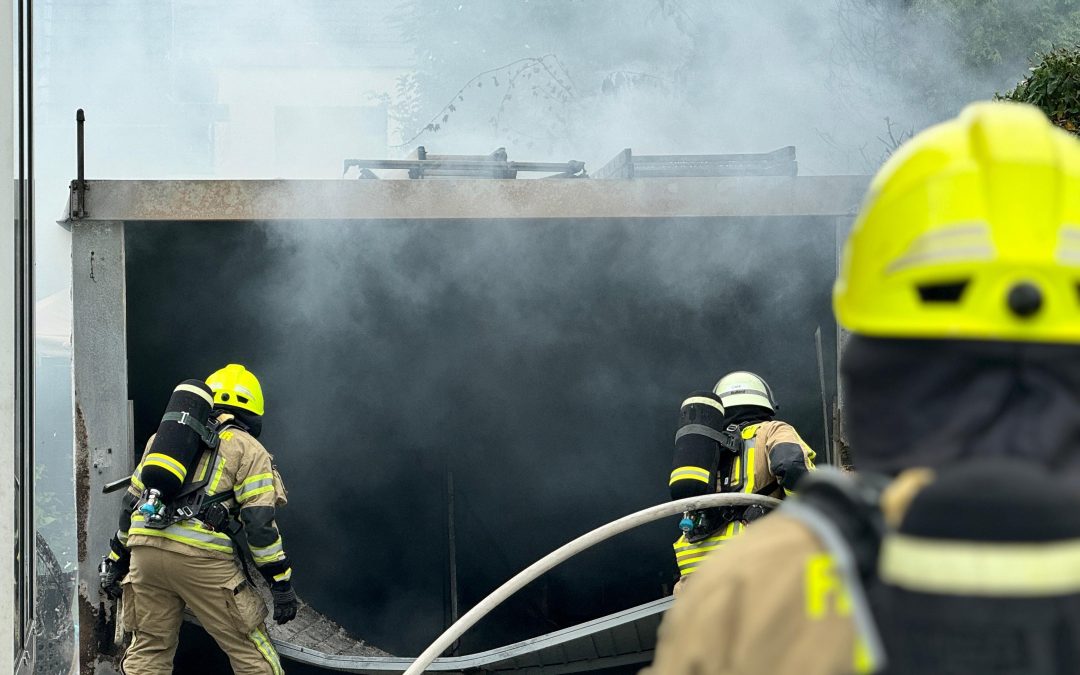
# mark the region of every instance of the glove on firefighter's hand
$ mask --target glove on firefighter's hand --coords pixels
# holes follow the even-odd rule
[[[113,600],[118,600],[122,594],[121,580],[126,576],[128,569],[127,560],[121,561],[115,561],[105,557],[102,562],[99,572],[99,576],[100,588],[103,594]]]
[[[273,599],[274,606],[273,619],[278,624],[284,624],[296,617],[298,609],[298,601],[290,581],[284,581],[271,583],[271,592]]]

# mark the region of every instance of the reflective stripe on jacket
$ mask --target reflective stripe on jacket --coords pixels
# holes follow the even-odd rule
[[[214,531],[196,518],[176,522],[163,529],[146,528],[144,515],[136,511],[131,517],[128,533],[128,547],[142,543],[137,538],[141,536],[150,537],[158,537],[166,540],[209,551],[214,551],[227,554],[231,558],[234,551],[233,541],[226,534]]]
[[[680,536],[673,546],[679,571],[681,576],[686,576],[694,572],[705,558],[706,554],[718,548],[727,540],[741,533],[746,526],[737,520],[729,523],[715,533],[702,540],[692,543],[687,540],[685,535]]]

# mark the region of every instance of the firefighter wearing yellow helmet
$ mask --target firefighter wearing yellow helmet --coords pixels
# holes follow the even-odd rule
[[[257,439],[261,432],[265,400],[257,377],[240,364],[230,364],[207,377],[208,401],[213,406],[199,459],[185,477],[184,487],[159,514],[147,509],[142,474],[149,460],[153,436],[131,479],[131,485],[107,562],[119,571],[129,569],[118,590],[115,573],[103,576],[103,590],[114,596],[122,594],[120,623],[133,637],[121,664],[126,675],[138,675],[171,672],[185,605],[228,656],[235,673],[279,675],[284,671],[266,629],[267,608],[256,590],[250,584],[238,558],[249,556],[272,590],[274,620],[281,625],[295,617],[299,605],[291,584],[292,570],[275,521],[276,508],[286,502],[284,487],[268,452]]]
[[[825,469],[804,480],[797,497],[710,556],[693,580],[695,591],[675,604],[664,619],[652,673],[743,674],[773,672],[825,675],[875,672],[906,673],[1075,672],[1080,658],[1080,415],[1080,140],[1054,127],[1034,106],[982,102],[968,107],[959,117],[924,131],[902,147],[877,174],[846,244],[833,295],[837,321],[852,333],[841,359],[846,425],[860,476],[854,479]]]
[[[783,499],[794,492],[798,483],[814,466],[815,453],[789,423],[774,418],[779,407],[770,385],[756,373],[736,370],[721,377],[711,392],[696,392],[682,403],[680,428],[676,435],[675,455],[669,485],[672,500],[713,492],[756,494]],[[686,514],[680,525],[684,533],[672,544],[680,577],[674,593],[681,593],[706,556],[766,512],[761,506],[712,509]]]
[[[736,475],[733,479],[743,485],[740,491],[782,498],[793,493],[798,483],[814,466],[813,461],[816,455],[789,423],[775,419],[778,407],[772,388],[762,377],[748,371],[735,371],[722,377],[713,388],[725,408],[725,424],[736,429],[741,439],[746,441],[746,458],[741,464],[741,475]]]

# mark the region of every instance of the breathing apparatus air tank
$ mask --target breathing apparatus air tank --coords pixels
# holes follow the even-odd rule
[[[672,471],[668,482],[672,501],[716,492],[717,477],[722,457],[720,440],[724,425],[724,408],[718,396],[710,391],[693,392],[680,406],[678,430],[675,435],[675,445]],[[703,512],[686,512],[678,527],[688,536],[692,530],[701,529],[704,520],[708,520],[708,514]]]
[[[148,453],[141,464],[140,478],[144,486],[144,492],[138,511],[145,516],[148,524],[159,521],[168,501],[178,494],[199,459],[204,446],[217,447],[218,436],[208,425],[213,402],[212,390],[204,381],[189,379],[179,384],[173,391]]]

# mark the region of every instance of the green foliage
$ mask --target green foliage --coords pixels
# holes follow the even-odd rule
[[[65,571],[73,569],[75,558],[75,543],[76,535],[74,526],[75,518],[71,504],[62,499],[56,491],[47,487],[64,483],[51,476],[45,466],[39,465],[35,467],[35,482],[34,507],[35,529],[45,537],[57,558]]]
[[[840,58],[862,69],[869,68],[877,72],[880,82],[895,85],[921,103],[927,118],[913,120],[916,127],[953,115],[967,102],[985,98],[988,92],[1005,87],[1027,63],[1033,53],[1050,50],[1055,45],[1080,43],[1080,0],[911,0],[900,5],[864,0],[837,0],[840,22],[848,25],[843,34],[847,40]]]
[[[1025,63],[1033,52],[1050,50],[1053,45],[1080,42],[1080,0],[916,0],[912,4],[912,12],[940,26],[959,38],[952,48],[953,54],[970,68],[987,72],[993,72]]]
[[[1080,44],[1071,48],[1057,48],[1038,55],[1038,62],[1030,71],[1029,75],[1012,90],[997,98],[1033,104],[1043,110],[1055,124],[1070,132],[1080,135]]]
[[[1055,45],[1080,44],[1080,0],[906,0],[891,2],[876,0],[836,0],[836,23],[841,27],[832,62],[833,89],[857,109],[885,109],[903,130],[921,128],[954,115],[970,101],[985,99],[990,92],[1006,89],[1027,66],[1033,53],[1051,51]],[[876,169],[877,149],[884,147],[884,157],[895,147],[888,137],[878,137],[879,144],[870,142],[871,151],[861,150],[868,166]]]

